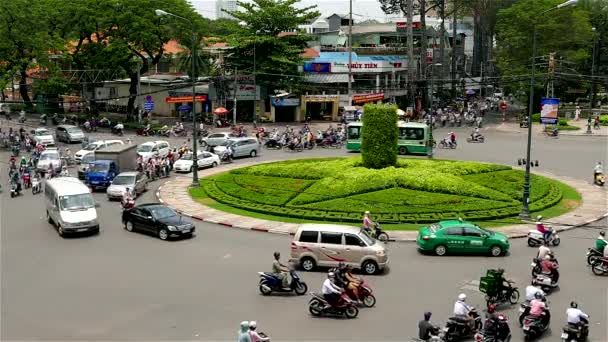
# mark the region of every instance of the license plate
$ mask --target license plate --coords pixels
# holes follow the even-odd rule
[[[519,308],[519,312],[523,312],[526,310],[523,308]]]
[[[89,183],[94,184],[99,184],[99,182],[97,181],[92,181]]]
[[[525,326],[524,325],[523,330],[526,331],[530,330],[530,327],[529,326]]]
[[[562,340],[563,339],[567,339],[568,338],[568,334],[563,332],[561,335]]]
[[[534,263],[532,263],[531,266],[534,267],[537,265]]]
[[[76,230],[79,232],[83,232],[88,230],[88,228],[83,228]]]
[[[185,234],[186,233],[190,233],[191,230],[187,229],[189,230],[184,230],[181,232]]]

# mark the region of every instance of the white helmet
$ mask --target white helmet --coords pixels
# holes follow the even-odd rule
[[[329,272],[328,274],[328,278],[334,278],[335,275],[334,272]]]
[[[467,297],[466,294],[462,293],[458,295],[458,300],[463,302],[465,301]]]
[[[258,326],[257,325],[256,321],[250,321],[249,323],[249,327],[250,329],[254,329]]]

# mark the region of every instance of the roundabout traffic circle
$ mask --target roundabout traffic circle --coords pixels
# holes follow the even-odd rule
[[[190,193],[195,198],[221,210],[253,217],[274,216],[277,220],[292,219],[341,223],[360,223],[363,211],[370,211],[376,221],[397,229],[411,229],[413,225],[458,218],[480,222],[490,222],[493,226],[513,223],[521,209],[523,181],[523,172],[503,165],[464,161],[412,159],[399,159],[396,166],[378,170],[362,167],[360,158],[345,158],[302,159],[267,163],[238,168],[201,178],[201,189],[191,189]],[[538,175],[531,175],[530,210],[546,217],[559,215],[574,209],[580,204],[581,198],[575,189],[559,181]]]

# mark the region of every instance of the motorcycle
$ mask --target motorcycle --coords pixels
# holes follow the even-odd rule
[[[389,237],[387,233],[381,229],[379,223],[375,222],[374,221],[374,225],[373,229],[367,229],[363,228],[364,231],[371,237],[380,241],[385,242],[389,241]]]
[[[531,307],[530,301],[526,300],[520,304],[519,313],[519,323],[520,327],[523,327],[524,320],[529,314]]]
[[[442,330],[442,337],[444,341],[449,342],[469,338],[473,336],[476,332],[481,330],[483,325],[480,315],[477,312],[475,308],[472,308],[469,313],[470,316],[473,317],[475,326],[474,331],[471,331],[470,327],[465,321],[458,317],[450,317],[447,322],[445,327]]]
[[[314,316],[320,316],[324,314],[333,315],[344,316],[350,319],[355,318],[358,316],[359,311],[354,302],[350,299],[346,293],[342,293],[337,303],[334,305],[329,304],[321,294],[313,293],[311,294],[312,298],[309,302],[309,312]]]
[[[557,281],[553,281],[551,275],[550,275],[542,273],[534,277],[532,281],[532,285],[540,288],[547,294],[548,294],[553,290],[559,286]]]
[[[232,153],[230,153],[225,150],[221,155],[220,160],[223,163],[232,163],[233,161]]]
[[[588,324],[584,324],[581,328],[577,327],[570,324],[567,324],[562,328],[561,339],[564,342],[582,342],[587,341],[589,330]]]
[[[449,140],[446,137],[439,142],[438,147],[441,148],[448,149],[446,148],[454,149],[456,148],[456,144],[454,144]]]
[[[591,264],[592,272],[596,275],[607,275],[608,273],[608,258],[604,257],[601,257],[594,260],[592,266]]]
[[[331,138],[327,138],[323,140],[322,141],[320,145],[323,148],[334,148],[338,149],[342,147],[343,143],[339,140],[337,140],[334,142]]]
[[[281,149],[283,146],[278,140],[274,139],[269,139],[264,143],[264,147],[267,149]]]
[[[527,242],[530,247],[535,247],[539,246],[543,243],[544,239],[543,234],[537,230],[530,230],[528,233],[528,237]],[[546,225],[546,229],[552,230],[552,234],[551,234],[547,243],[557,247],[561,241],[558,234],[554,231],[551,225]]]
[[[486,302],[488,307],[491,304],[496,304],[509,303],[513,305],[517,303],[520,297],[520,295],[517,287],[511,286],[515,283],[513,281],[507,280],[509,287],[504,287],[495,294],[491,296],[487,295],[485,297]]]
[[[18,144],[14,144],[11,149],[12,151],[12,156],[16,157],[19,156],[20,150],[20,146]]]
[[[22,175],[22,179],[23,187],[26,189],[30,188],[32,185],[30,172],[24,172]]]
[[[259,286],[260,293],[264,295],[269,295],[273,292],[294,292],[298,295],[305,295],[308,289],[307,284],[303,281],[302,281],[298,275],[294,270],[290,270],[291,279],[290,288],[283,288],[282,284],[282,280],[273,273],[262,272],[258,272],[260,277]]]
[[[493,323],[496,325],[492,327],[493,332],[487,331],[487,319],[485,325],[486,329],[482,331],[475,334],[474,339],[477,342],[509,342],[512,338],[509,325],[508,324],[508,317],[502,314],[497,314],[497,320]]]
[[[486,138],[482,135],[478,135],[478,136],[474,138],[471,136],[467,137],[467,142],[470,143],[484,143],[485,139]]]
[[[132,198],[131,197],[127,199],[124,196],[122,200],[121,198],[121,205],[124,211],[125,210],[130,209],[134,207],[135,205],[135,200]]]
[[[111,131],[113,135],[114,134],[119,136],[123,136],[124,134],[123,129],[115,128],[117,127],[112,127]]]
[[[32,195],[35,195],[41,192],[41,181],[39,177],[35,176],[32,179],[32,183],[31,187],[32,191]]]
[[[537,258],[533,258],[531,263],[532,271],[531,270],[532,277],[536,277],[537,275],[542,273],[541,260]],[[551,257],[551,261],[557,264],[559,264],[557,260],[553,254],[549,254]]]
[[[47,116],[43,114],[44,115],[41,115],[39,120],[39,124],[45,126],[47,125]]]
[[[361,300],[364,306],[369,308],[374,306],[376,303],[376,299],[372,292],[371,288],[369,286],[363,279],[359,279],[360,281],[358,288],[358,299],[353,292],[347,288],[345,290],[350,299],[354,301]]]
[[[25,123],[26,119],[25,112],[21,111],[23,112],[20,112],[18,120],[19,123]]]
[[[522,329],[523,329],[524,336],[526,340],[530,340],[539,337],[547,330],[548,330],[549,326],[550,319],[548,310],[546,310],[546,315],[547,315],[546,319],[540,317],[528,316],[524,318],[523,325]],[[546,324],[544,321],[546,320]]]
[[[290,143],[286,145],[284,147],[285,152],[286,151],[291,151],[302,152],[303,150],[303,145],[300,143],[295,144],[291,143]]]
[[[552,137],[557,138],[559,134],[557,129],[553,128],[555,129],[549,130],[544,130],[543,133],[549,137]]]
[[[602,257],[603,257],[603,253],[594,248],[588,248],[588,250],[586,254],[587,259],[587,263],[588,265],[592,265],[594,262],[596,260]]]
[[[528,121],[520,121],[520,125],[519,123],[520,128],[528,128]]]
[[[184,128],[183,130],[177,131],[173,130],[172,133],[173,136],[176,137],[185,137],[187,136],[187,132]]]
[[[12,198],[21,195],[21,185],[18,183],[13,182],[11,185],[10,196]]]
[[[604,186],[605,182],[605,177],[603,173],[599,173],[594,176],[594,184],[600,186]]]

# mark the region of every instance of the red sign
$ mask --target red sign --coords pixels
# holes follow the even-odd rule
[[[504,102],[500,104],[500,108],[502,111],[506,111],[508,107],[507,103]]]
[[[353,103],[355,104],[359,104],[384,100],[384,92],[380,92],[382,93],[363,94],[355,95],[353,97]]]
[[[179,96],[177,97],[166,97],[165,100],[166,103],[177,103],[192,102],[192,96]],[[196,102],[206,102],[207,100],[207,96],[205,95],[197,95],[195,98]]]
[[[396,27],[397,31],[407,30],[408,24],[407,22],[396,22]],[[421,27],[421,22],[413,22],[412,25],[412,29],[415,30],[420,30],[422,26]]]

